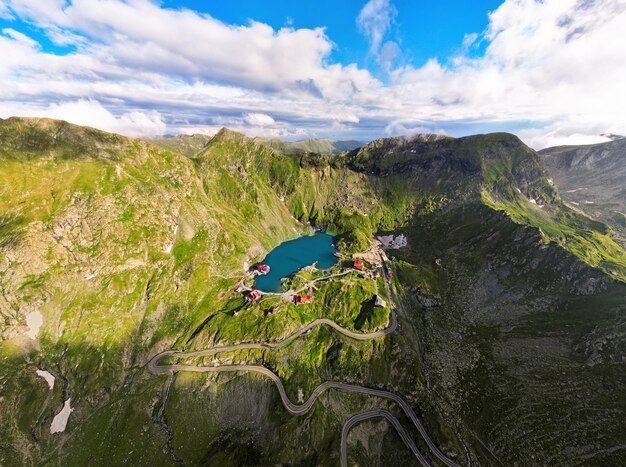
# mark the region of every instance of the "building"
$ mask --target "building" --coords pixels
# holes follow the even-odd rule
[[[259,274],[264,275],[268,274],[270,272],[270,268],[268,265],[262,264],[257,264],[255,268],[256,270]]]
[[[296,295],[294,300],[296,304],[307,304],[311,303],[313,299],[312,295]]]
[[[386,302],[378,295],[376,295],[375,306],[380,307],[386,307]]]
[[[364,262],[360,259],[354,262],[354,268],[355,268],[360,271],[363,271],[364,267]]]
[[[253,290],[246,296],[246,301],[247,299],[250,303],[251,302],[255,301],[262,296],[262,293],[258,290]]]

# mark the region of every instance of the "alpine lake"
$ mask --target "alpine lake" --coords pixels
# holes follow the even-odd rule
[[[282,279],[288,277],[299,270],[315,263],[317,268],[321,270],[331,268],[339,260],[336,256],[335,237],[323,232],[318,231],[311,235],[284,242],[272,250],[261,263],[270,267],[270,273],[258,276],[255,281],[255,288],[265,292],[277,292],[282,290]]]

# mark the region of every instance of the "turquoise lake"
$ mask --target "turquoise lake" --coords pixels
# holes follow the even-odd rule
[[[270,273],[264,276],[258,276],[255,281],[255,288],[267,292],[282,291],[281,279],[288,277],[295,272],[316,262],[318,269],[327,269],[334,265],[339,259],[333,254],[337,251],[334,245],[335,237],[322,232],[317,232],[313,235],[301,237],[297,239],[285,242],[279,245],[270,252],[262,262],[270,267]]]

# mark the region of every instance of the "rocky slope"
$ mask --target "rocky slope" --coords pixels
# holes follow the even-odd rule
[[[606,223],[613,228],[617,240],[622,246],[626,245],[626,176],[626,139],[622,138],[606,143],[584,146],[567,146],[548,148],[539,152],[549,169],[551,176],[560,189],[561,195],[566,202],[589,215]]]
[[[333,140],[312,138],[308,138],[304,140],[292,142],[287,142],[277,139],[267,139],[259,138],[257,139],[272,148],[287,154],[318,153],[316,154],[330,155],[352,150],[361,146],[363,143],[352,140]]]
[[[191,158],[139,141],[50,120],[9,119],[0,122],[0,308],[2,312],[0,354],[0,464],[57,464],[213,465],[270,464],[337,465],[341,425],[353,413],[382,406],[379,400],[330,392],[305,417],[286,414],[271,383],[251,375],[209,376],[182,373],[172,378],[149,374],[143,366],[152,355],[164,349],[199,349],[218,343],[280,339],[319,316],[330,317],[345,326],[365,329],[384,326],[389,316],[368,314],[367,304],[379,286],[352,276],[320,285],[310,309],[280,303],[281,313],[268,316],[270,302],[248,306],[232,288],[243,272],[244,263],[261,259],[274,245],[309,230],[308,222],[337,233],[343,254],[364,250],[375,233],[405,232],[409,246],[391,253],[403,332],[368,342],[351,342],[321,327],[279,351],[246,351],[224,356],[222,361],[264,363],[276,370],[293,400],[325,380],[345,381],[395,391],[412,404],[439,447],[459,463],[502,464],[608,465],[623,462],[626,286],[626,254],[608,237],[606,227],[565,206],[548,180],[540,157],[512,135],[498,134],[455,139],[430,136],[378,140],[337,158],[306,154],[288,156],[234,132],[222,130]],[[384,423],[365,423],[350,435],[350,459],[361,464],[408,464],[412,459],[393,430]],[[50,423],[69,397],[73,410],[65,433],[50,434]],[[44,321],[35,339],[26,338],[27,317],[38,312]],[[48,370],[56,379],[52,391],[35,369]]]

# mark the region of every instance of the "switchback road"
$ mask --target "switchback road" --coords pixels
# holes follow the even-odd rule
[[[287,395],[283,383],[277,375],[266,367],[257,365],[228,365],[202,366],[177,364],[158,365],[159,361],[167,357],[186,358],[191,358],[248,349],[278,349],[288,344],[313,328],[322,324],[329,326],[344,336],[357,340],[369,340],[385,336],[399,329],[399,324],[395,308],[391,299],[390,287],[387,269],[383,259],[386,291],[391,312],[391,321],[388,327],[382,330],[369,333],[359,333],[342,327],[333,321],[325,318],[317,319],[280,342],[245,343],[228,346],[220,346],[202,350],[188,352],[171,350],[162,352],[154,356],[147,365],[149,371],[158,374],[165,374],[181,371],[210,373],[231,372],[252,372],[261,374],[269,378],[275,383],[283,404],[288,411],[295,415],[300,415],[309,411],[316,400],[322,393],[329,389],[335,389],[343,392],[363,394],[386,399],[394,402],[399,405],[421,435],[432,454],[444,464],[450,467],[460,467],[444,455],[433,442],[410,405],[399,396],[387,391],[338,382],[328,381],[322,383],[314,389],[308,399],[302,404],[294,404]],[[413,443],[413,447],[407,443],[408,436],[397,420],[388,411],[380,410],[381,415],[388,419],[397,430],[402,438],[423,465],[429,465]],[[371,417],[366,417],[372,412],[367,412],[353,417],[344,425],[343,431],[347,434],[351,426],[358,422]],[[342,434],[342,463],[343,459],[343,432]],[[391,415],[391,419],[387,417],[385,413]]]

